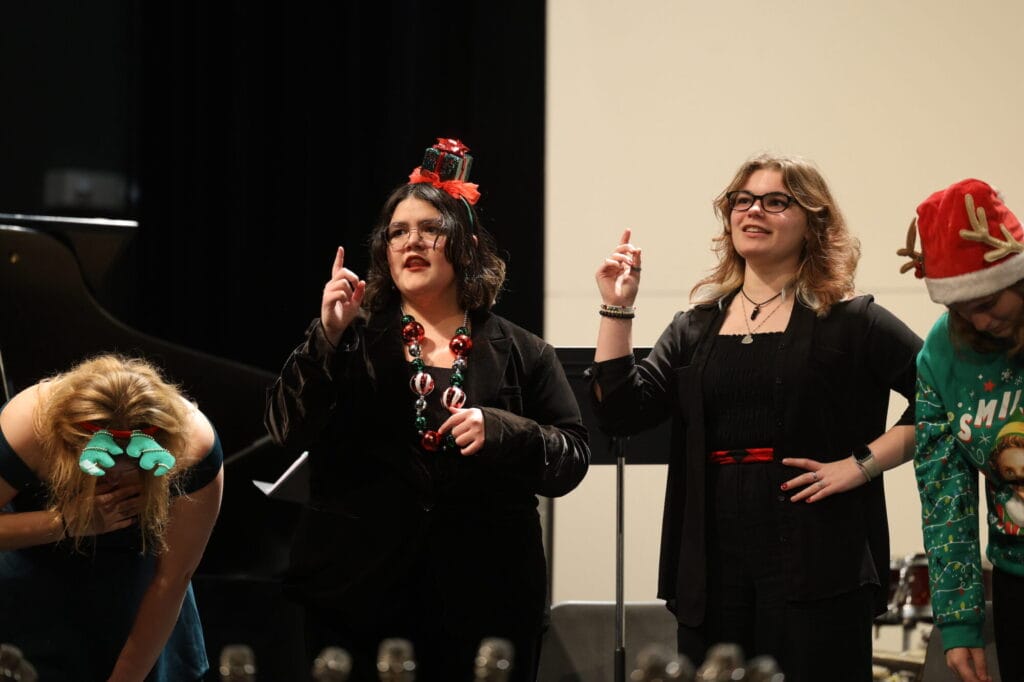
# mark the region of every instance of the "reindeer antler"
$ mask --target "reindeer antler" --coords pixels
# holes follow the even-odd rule
[[[980,242],[995,247],[984,255],[984,261],[993,262],[1012,254],[1024,252],[1024,245],[1015,239],[1004,224],[1000,224],[1000,229],[1006,240],[1000,240],[992,236],[989,232],[985,210],[982,206],[976,208],[971,194],[965,194],[965,201],[968,217],[972,226],[971,230],[964,229],[959,232],[960,236],[967,240]]]
[[[906,247],[897,250],[896,255],[909,258],[909,262],[903,264],[900,268],[900,274],[903,274],[912,269],[915,269],[915,277],[920,278],[924,278],[924,265],[923,254],[915,250],[916,240],[916,218],[913,218],[909,226],[906,241]]]

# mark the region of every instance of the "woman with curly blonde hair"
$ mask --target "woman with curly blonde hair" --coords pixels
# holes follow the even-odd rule
[[[222,486],[222,452],[214,430],[203,414],[144,360],[102,354],[18,393],[0,413],[0,640],[17,645],[45,680],[199,680],[208,669],[203,638],[190,582],[218,515]]]
[[[658,594],[677,617],[679,650],[699,664],[711,644],[737,642],[748,656],[772,655],[793,682],[817,680],[826,669],[830,680],[870,680],[872,616],[886,607],[889,542],[881,472],[909,459],[913,451],[912,409],[888,432],[885,427],[890,389],[912,398],[919,338],[868,296],[855,296],[853,278],[860,250],[819,170],[795,156],[759,155],[744,163],[714,204],[723,226],[715,241],[718,266],[692,290],[694,308],[677,314],[645,360],[634,362],[630,327],[641,274],[641,250],[630,243],[630,230],[597,271],[601,320],[592,376],[595,412],[608,433],[629,435],[671,418],[674,426],[663,525]]]
[[[816,168],[804,159],[789,156],[762,154],[750,159],[739,168],[729,185],[715,200],[714,205],[724,230],[713,239],[719,262],[710,275],[699,282],[691,291],[694,303],[715,303],[734,292],[743,284],[746,262],[731,236],[733,213],[732,196],[742,192],[744,186],[753,174],[759,171],[774,171],[780,175],[782,183],[802,210],[808,225],[798,267],[791,283],[794,294],[820,317],[825,316],[832,305],[855,294],[854,275],[860,256],[859,240],[851,234],[824,178]]]

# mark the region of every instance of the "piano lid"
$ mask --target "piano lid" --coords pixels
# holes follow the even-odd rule
[[[79,266],[85,283],[94,294],[101,294],[105,289],[107,275],[134,237],[139,226],[138,221],[100,218],[88,218],[42,215],[0,213],[0,224],[29,227],[52,235],[68,245]]]

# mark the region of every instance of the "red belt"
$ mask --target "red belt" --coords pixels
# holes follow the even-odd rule
[[[725,465],[730,464],[743,464],[761,462],[770,462],[774,461],[774,454],[773,448],[749,448],[745,449],[738,449],[714,451],[710,453],[710,461],[715,464]]]

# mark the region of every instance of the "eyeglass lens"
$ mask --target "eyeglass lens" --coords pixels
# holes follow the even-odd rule
[[[784,193],[778,192],[773,192],[762,195],[755,195],[749,192],[740,190],[729,193],[728,198],[732,210],[747,211],[759,200],[763,211],[771,213],[779,213],[785,211],[793,201],[792,197]]]
[[[418,234],[421,240],[428,246],[432,247],[436,246],[438,240],[443,234],[443,227],[439,224],[423,224],[418,227],[410,227],[402,225],[395,225],[388,228],[386,236],[389,247],[396,250],[401,249],[408,245],[414,232]]]

